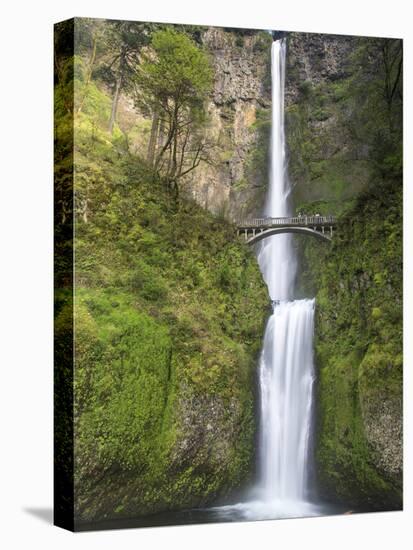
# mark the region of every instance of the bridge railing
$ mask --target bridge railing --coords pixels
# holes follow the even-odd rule
[[[242,221],[238,223],[238,227],[243,228],[267,227],[281,225],[313,226],[335,225],[336,221],[335,217],[330,215],[326,216],[315,215],[311,216],[303,215],[302,216],[288,217],[276,217],[256,218]]]

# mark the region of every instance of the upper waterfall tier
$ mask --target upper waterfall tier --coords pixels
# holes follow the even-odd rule
[[[284,39],[273,42],[271,51],[272,75],[272,112],[270,181],[264,211],[267,216],[273,217],[286,216],[290,214],[288,205],[289,185],[286,163],[284,121],[284,95],[286,44]],[[279,235],[269,238],[261,244],[258,255],[258,261],[265,280],[272,300],[285,300],[292,299],[296,265],[296,261],[291,239],[291,235]]]

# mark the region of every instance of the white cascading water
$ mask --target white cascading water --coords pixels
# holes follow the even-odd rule
[[[258,261],[269,290],[271,300],[276,301],[273,312],[267,324],[260,364],[261,417],[260,422],[260,465],[261,483],[264,500],[282,507],[283,501],[289,509],[295,502],[298,508],[306,499],[309,464],[309,441],[311,425],[312,391],[314,374],[313,361],[313,341],[314,299],[291,300],[296,268],[296,260],[290,234],[271,236],[264,241],[258,254]],[[286,166],[284,127],[285,40],[277,40],[272,44],[272,126],[270,186],[264,213],[269,217],[290,216],[288,204],[290,188]]]
[[[282,234],[263,239],[258,254],[258,263],[268,287],[270,297],[275,305],[266,327],[259,368],[259,381],[261,401],[260,422],[260,473],[259,486],[254,492],[254,500],[220,508],[220,513],[230,517],[237,511],[243,518],[258,519],[318,515],[318,508],[306,500],[308,485],[309,461],[309,442],[311,426],[312,392],[314,375],[313,352],[314,299],[293,300],[293,291],[296,268],[296,261],[291,234]],[[286,45],[284,39],[272,43],[272,120],[270,185],[265,207],[265,215],[269,217],[282,217],[290,215],[288,200],[290,189],[286,163],[284,124],[284,93]]]
[[[270,180],[266,203],[264,207],[264,214],[269,217],[284,217],[289,215],[288,197],[290,192],[290,187],[287,172],[285,146],[284,119],[284,93],[285,71],[285,44],[284,40],[273,41],[271,54],[272,90],[272,115]],[[287,300],[291,298],[296,268],[296,260],[292,247],[292,236],[288,233],[267,238],[262,244],[258,256],[258,261],[265,280],[272,300]]]

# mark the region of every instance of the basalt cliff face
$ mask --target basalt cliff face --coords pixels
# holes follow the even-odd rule
[[[198,202],[212,212],[233,220],[248,216],[261,216],[268,179],[271,114],[271,35],[263,31],[245,31],[210,28],[202,34],[202,45],[209,51],[214,70],[214,87],[208,106],[208,135],[211,142],[210,161],[192,174],[187,187]],[[368,177],[367,148],[355,143],[350,131],[343,123],[341,98],[345,93],[344,84],[351,71],[351,56],[357,47],[358,37],[352,37],[303,33],[288,33],[287,38],[287,63],[285,89],[285,112],[290,178],[293,184],[292,201],[295,207],[306,201],[325,200],[336,203],[331,206],[339,212],[341,201],[350,199],[361,190]]]
[[[293,185],[293,201],[296,207],[306,202],[328,201],[336,213],[340,211],[344,201],[351,199],[362,189],[369,177],[368,152],[367,146],[355,139],[350,127],[355,114],[347,104],[344,108],[349,76],[354,68],[352,58],[359,44],[359,38],[355,37],[301,33],[289,33],[288,38],[285,103],[287,108],[285,112],[289,162],[289,175]]]
[[[181,190],[214,214],[227,219],[234,220],[250,215],[260,215],[267,186],[271,116],[271,35],[265,31],[249,31],[211,27],[201,29],[198,40],[203,49],[208,52],[213,70],[213,88],[208,100],[205,135],[208,143],[208,162],[202,162],[199,167],[186,177]],[[119,105],[118,123],[123,132],[127,133],[131,150],[146,158],[152,120],[138,111],[129,95],[122,94]]]
[[[214,70],[214,86],[208,107],[209,125],[208,133],[213,145],[211,152],[211,163],[193,174],[190,186],[196,199],[199,203],[213,212],[234,220],[248,214],[256,214],[260,212],[267,183],[271,98],[270,69],[270,57],[271,35],[262,31],[247,32],[210,28],[202,36],[203,44],[210,54]]]

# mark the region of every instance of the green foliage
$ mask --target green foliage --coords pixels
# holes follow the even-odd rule
[[[212,74],[208,59],[203,51],[197,47],[188,36],[168,28],[154,33],[151,45],[156,56],[156,60],[148,58],[142,63],[139,73],[140,84],[154,101],[166,101],[170,99],[177,103],[193,105],[203,99],[211,84]]]
[[[402,71],[402,41],[391,39],[359,39],[358,47],[353,56],[353,73],[349,81],[349,106],[353,112],[357,112],[357,122],[353,119],[350,124],[350,131],[355,138],[367,144],[370,148],[369,160],[372,164],[373,177],[385,180],[391,178],[400,178],[402,171]]]
[[[76,299],[75,306],[75,422],[76,516],[82,519],[128,516],[195,505],[208,501],[241,485],[250,476],[255,425],[253,411],[252,378],[261,338],[267,298],[265,288],[252,253],[237,242],[233,226],[224,220],[215,218],[191,201],[174,201],[150,168],[124,148],[116,131],[111,136],[106,128],[111,99],[93,79],[85,89],[85,64],[75,56],[75,90],[78,97],[83,97],[82,109],[75,118],[74,158],[76,231],[75,254]],[[211,406],[222,411],[214,424],[210,439],[200,439],[193,450],[186,450],[185,442],[190,435],[182,409],[207,399],[198,412],[199,432]],[[57,296],[58,325],[64,328],[68,310],[63,289]],[[215,442],[223,439],[227,441],[224,450]]]
[[[159,455],[159,437],[162,433],[162,424],[164,411],[168,397],[168,383],[171,376],[171,341],[166,327],[162,327],[147,315],[130,307],[128,295],[117,294],[113,291],[79,290],[77,294],[75,322],[76,328],[75,409],[79,414],[76,418],[76,455],[80,467],[77,473],[79,482],[96,468],[103,470],[109,466],[116,466],[125,470],[142,468]]]
[[[254,44],[253,48],[254,52],[258,52],[263,54],[267,54],[271,51],[272,37],[269,33],[268,33],[264,31],[257,33],[254,43]]]
[[[205,138],[201,131],[205,120],[204,104],[212,84],[212,71],[208,57],[187,35],[170,28],[153,33],[151,47],[145,56],[137,73],[136,102],[143,111],[153,114],[153,121],[151,138],[155,139],[159,132],[162,136],[163,145],[157,148],[154,140],[151,155],[150,163],[154,163],[156,173],[163,176],[169,186],[174,188],[177,195],[179,191],[178,180],[196,168],[202,160],[206,160],[204,152],[206,148]],[[159,118],[163,122],[158,128]]]
[[[90,117],[89,122],[93,122],[103,127],[107,123],[110,113],[111,102],[109,97],[100,90],[94,82],[87,82],[87,67],[83,58],[79,56],[74,56],[74,83],[75,105],[75,110],[78,110],[82,101],[82,112]]]
[[[319,412],[320,423],[319,428],[322,434],[317,459],[320,464],[319,475],[324,491],[333,499],[339,499],[351,506],[357,506],[362,509],[380,509],[389,506],[398,507],[400,498],[397,489],[373,466],[372,451],[367,442],[360,401],[358,398],[357,365],[359,361],[357,354],[351,353],[334,362],[330,361],[329,366],[321,370],[319,390],[320,405]],[[381,387],[385,380],[381,379]]]
[[[316,294],[316,355],[318,368],[316,465],[319,489],[324,498],[360,509],[399,509],[402,501],[401,456],[402,380],[402,280],[401,83],[401,43],[396,40],[362,38],[352,40],[354,52],[346,68],[346,76],[335,81],[304,82],[300,88],[300,96],[287,109],[286,117],[292,179],[296,186],[294,193],[298,211],[339,215],[339,224],[331,247],[322,248],[310,240],[297,243],[303,264],[297,279],[301,296]]]
[[[374,186],[377,182],[401,177],[402,155],[402,49],[400,40],[365,38],[351,38],[352,55],[343,64],[344,75],[337,79],[325,78],[300,82],[299,60],[290,55],[287,76],[290,86],[298,88],[299,94],[286,110],[286,127],[289,150],[289,166],[290,176],[294,184],[294,199],[296,204],[323,199],[329,201],[347,200],[367,187],[371,181]],[[302,40],[293,34],[289,40]]]
[[[314,245],[306,245],[303,278],[308,286],[317,291],[316,345],[317,363],[319,367],[317,460],[319,481],[324,496],[360,508],[380,509],[399,508],[401,501],[401,472],[382,471],[381,458],[368,440],[385,429],[377,424],[374,432],[368,415],[373,415],[374,422],[381,424],[380,415],[391,415],[390,424],[401,424],[402,374],[402,200],[401,182],[391,181],[373,186],[350,205],[342,218],[331,248],[322,250]]]
[[[139,59],[142,49],[150,43],[151,33],[154,29],[154,25],[150,23],[140,23],[133,21],[107,20],[102,26],[99,38],[102,51],[102,61],[96,68],[93,74],[107,84],[114,90],[116,86],[116,81],[121,78],[121,85],[123,90],[127,91],[131,91],[136,71],[140,61]]]
[[[94,213],[93,222],[79,222],[77,229],[77,272],[82,288],[77,289],[76,325],[79,336],[76,375],[76,393],[78,397],[77,446],[79,501],[79,514],[87,518],[102,513],[102,505],[88,495],[97,491],[102,502],[124,515],[130,513],[130,508],[120,509],[118,497],[110,495],[110,485],[100,482],[95,486],[96,472],[105,472],[110,480],[116,479],[108,472],[117,471],[121,494],[129,495],[137,513],[168,507],[178,507],[200,496],[212,498],[224,486],[239,483],[250,467],[254,428],[251,372],[259,349],[266,295],[253,257],[234,240],[232,226],[215,220],[195,204],[182,202],[178,207],[149,182],[139,181],[139,185],[112,192],[110,201],[102,213]],[[178,466],[165,480],[178,440],[185,438],[185,430],[178,436],[175,430],[181,421],[177,399],[182,399],[183,384],[186,394],[206,395],[229,402],[235,399],[242,405],[240,420],[244,424],[243,441],[233,440],[234,449],[218,471],[204,458],[208,471],[195,491],[196,477]],[[134,163],[125,167],[128,178],[136,184]],[[129,489],[123,476],[133,476]],[[141,502],[130,496],[131,486]],[[150,492],[144,495],[155,487],[157,498]],[[206,451],[200,444],[199,453]]]
[[[244,46],[244,40],[243,36],[239,35],[235,37],[235,45],[240,48],[243,48]]]

